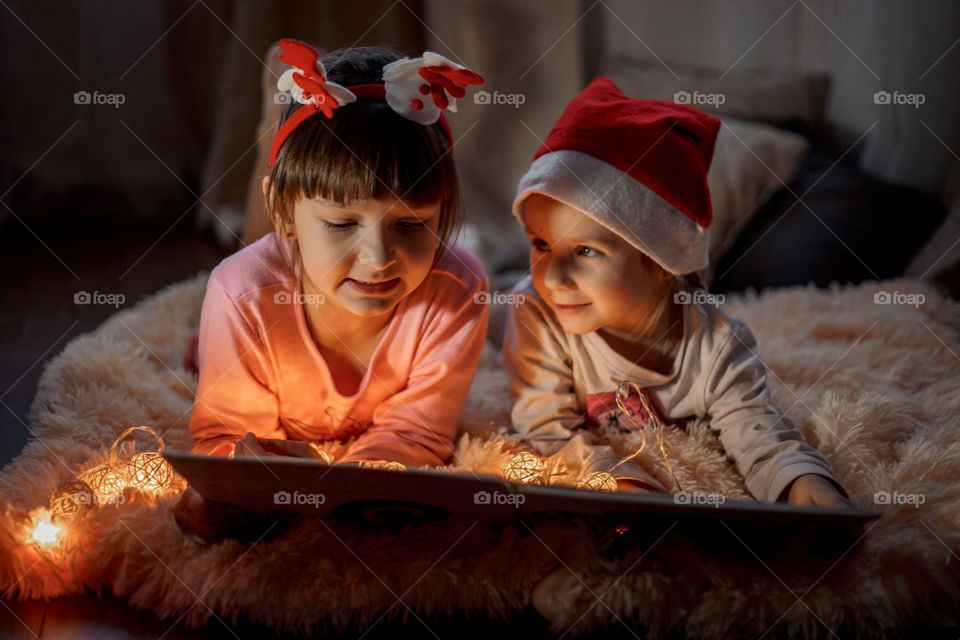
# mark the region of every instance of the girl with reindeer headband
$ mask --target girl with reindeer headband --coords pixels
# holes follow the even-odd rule
[[[309,444],[329,440],[346,441],[336,461],[435,467],[450,459],[461,409],[478,363],[486,332],[488,306],[474,303],[488,285],[479,259],[451,242],[461,220],[458,180],[451,152],[454,140],[442,111],[453,111],[468,85],[483,83],[479,75],[432,52],[411,60],[379,48],[347,49],[322,57],[304,42],[281,40],[282,60],[293,67],[280,77],[277,87],[290,95],[271,149],[269,174],[261,185],[274,231],[226,259],[211,273],[202,309],[198,350],[199,380],[190,426],[197,454],[228,455],[295,449],[317,452]],[[222,513],[189,488],[175,511],[182,528],[211,538],[222,533]]]

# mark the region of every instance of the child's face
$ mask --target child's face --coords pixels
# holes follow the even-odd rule
[[[372,317],[391,313],[401,299],[415,290],[425,279],[431,270],[436,249],[440,203],[416,209],[393,199],[354,201],[342,206],[333,201],[300,197],[294,208],[294,226],[302,260],[305,292],[324,294],[324,309],[337,312],[346,311],[357,316]]]
[[[534,194],[525,199],[525,227],[531,242],[531,269],[533,284],[542,298],[555,312],[564,329],[575,334],[585,334],[602,328],[638,338],[637,332],[648,324],[649,317],[660,301],[661,287],[644,262],[643,254],[616,234],[578,210],[546,196]]]

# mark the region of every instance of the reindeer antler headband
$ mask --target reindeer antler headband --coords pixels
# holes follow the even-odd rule
[[[386,65],[383,69],[384,84],[367,84],[344,87],[328,81],[317,52],[307,44],[291,39],[283,39],[279,43],[284,53],[279,59],[293,67],[280,76],[277,86],[280,91],[289,91],[294,101],[302,105],[283,123],[273,141],[269,166],[273,166],[280,149],[285,141],[298,126],[308,119],[320,113],[331,119],[336,109],[353,102],[358,98],[368,97],[384,99],[394,111],[408,119],[429,126],[440,120],[452,148],[453,142],[451,131],[442,113],[443,108],[456,113],[456,99],[464,97],[466,85],[484,83],[481,76],[435,53],[425,52],[423,57],[414,59],[405,58]]]

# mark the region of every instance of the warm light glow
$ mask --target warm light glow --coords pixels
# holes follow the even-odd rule
[[[617,481],[610,473],[601,471],[596,471],[588,474],[579,481],[578,486],[581,488],[598,491],[616,492],[618,489]]]
[[[120,495],[127,484],[126,474],[121,472],[119,467],[113,467],[110,463],[106,463],[81,474],[78,479],[87,483],[96,494],[99,502],[108,502]]]
[[[153,452],[133,454],[128,464],[127,473],[131,486],[148,491],[157,492],[167,488],[171,484],[173,477],[173,470],[170,464],[160,453]]]
[[[154,492],[158,492],[169,487],[174,480],[174,472],[171,465],[162,456],[164,445],[161,437],[148,427],[139,426],[126,429],[111,446],[107,461],[80,474],[77,478],[66,481],[57,486],[51,494],[49,510],[41,508],[33,512],[31,524],[21,533],[23,544],[35,544],[41,547],[50,547],[60,542],[69,524],[87,515],[89,511],[107,503],[118,505],[124,502],[124,491],[128,486]],[[123,442],[125,438],[138,431],[146,432],[156,439],[159,451],[134,454],[135,444]],[[132,446],[120,447],[122,443]],[[61,544],[58,551],[64,551]]]
[[[316,443],[311,442],[309,445],[311,449],[317,457],[319,459],[328,465],[332,463],[332,459],[330,455],[325,451]]]
[[[51,523],[49,514],[45,512],[32,532],[32,537],[34,541],[43,546],[48,546],[57,542],[62,530],[60,527]]]
[[[374,469],[392,471],[406,471],[406,467],[401,463],[394,461],[360,461],[358,467],[362,469]]]
[[[522,484],[541,484],[543,480],[544,462],[537,456],[528,452],[520,452],[511,459],[504,467],[504,477],[511,482]]]
[[[51,521],[60,524],[80,518],[88,511],[95,508],[96,496],[93,490],[87,483],[77,480],[72,480],[60,484],[52,493],[50,503]]]
[[[109,470],[101,477],[101,483],[99,487],[99,493],[104,496],[111,498],[120,494],[127,485],[127,481],[123,474],[115,470]]]

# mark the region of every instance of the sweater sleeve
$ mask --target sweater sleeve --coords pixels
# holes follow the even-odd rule
[[[721,337],[712,366],[704,379],[704,401],[712,429],[718,430],[721,443],[745,479],[746,487],[755,498],[769,502],[776,501],[781,492],[794,480],[803,474],[818,474],[830,480],[842,493],[846,493],[834,477],[833,471],[825,456],[807,443],[788,417],[782,414],[773,403],[767,383],[766,370],[757,353],[757,344],[751,331],[742,321],[733,319]]]
[[[407,386],[378,406],[373,415],[373,425],[352,444],[342,457],[343,461],[381,460],[397,461],[409,466],[440,466],[451,458],[454,452],[454,442],[462,409],[482,352],[488,321],[488,305],[477,303],[475,295],[487,289],[486,280],[478,277],[473,287],[457,282],[434,298],[440,311],[428,314],[421,335],[408,337],[419,341]]]
[[[227,455],[248,431],[265,438],[286,438],[279,424],[279,404],[272,384],[273,374],[261,334],[255,331],[219,281],[215,270],[208,282],[201,313],[199,340],[200,375],[189,430],[195,441],[193,453]]]
[[[540,307],[542,303],[533,296],[527,296],[525,303],[509,308],[503,348],[503,365],[510,379],[512,406],[511,417],[514,428],[543,456],[558,455],[568,467],[583,469],[584,473],[596,471],[610,472],[615,478],[638,480],[658,490],[666,490],[633,460],[616,467],[622,457],[609,446],[594,444],[593,434],[585,429],[586,417],[584,409],[579,407],[574,387],[574,372],[563,342],[563,330],[548,318]]]

